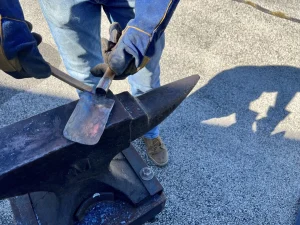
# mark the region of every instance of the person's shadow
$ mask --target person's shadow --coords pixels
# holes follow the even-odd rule
[[[243,66],[224,71],[217,75],[191,97],[209,101],[212,105],[213,110],[205,112],[201,123],[233,128],[237,128],[263,135],[279,134],[284,135],[288,132],[287,136],[296,139],[300,139],[300,133],[295,126],[289,130],[285,130],[279,127],[282,121],[285,125],[284,121],[289,119],[291,114],[300,112],[300,105],[298,92],[300,92],[300,69],[288,66]],[[297,114],[293,114],[293,120],[292,125],[296,123]]]

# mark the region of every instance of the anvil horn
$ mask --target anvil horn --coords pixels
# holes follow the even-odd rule
[[[148,128],[142,133],[145,133],[162,122],[166,117],[174,111],[187,96],[191,91],[197,83],[199,79],[199,75],[194,75],[187,78],[182,79],[161,87],[151,91],[138,97],[138,99],[148,117]]]
[[[91,146],[87,146],[72,142],[63,137],[63,130],[77,102],[73,102],[48,111],[30,118],[0,129],[0,199],[6,198],[36,191],[47,191],[54,192],[66,186],[80,181],[86,179],[86,177],[101,173],[101,169],[108,167],[113,157],[123,150],[127,148],[133,140],[139,137],[165,119],[187,96],[196,84],[199,79],[199,75],[194,75],[160,87],[136,98],[133,97],[127,92],[116,95],[111,94],[107,95],[115,99],[116,102],[109,119],[104,132],[98,144]],[[84,171],[79,175],[77,174],[75,178],[71,176],[74,167],[84,159],[88,159],[90,168],[88,172]]]

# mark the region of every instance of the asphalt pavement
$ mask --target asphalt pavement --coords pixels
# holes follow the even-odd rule
[[[191,94],[170,117],[161,124],[161,135],[170,151],[170,162],[166,168],[156,168],[147,160],[142,142],[138,139],[134,144],[148,164],[153,167],[158,178],[164,187],[167,198],[166,207],[153,224],[294,224],[297,212],[300,207],[300,108],[300,24],[264,13],[248,5],[231,0],[201,0],[182,0],[166,32],[166,46],[161,62],[161,83],[165,84],[193,74],[199,74],[201,79]],[[0,72],[0,128],[66,103],[78,98],[74,89],[52,77],[45,80],[28,79],[24,80],[15,80]],[[40,49],[47,60],[59,68],[64,69],[56,47],[36,0],[22,0],[26,18],[32,22],[35,31],[40,33],[44,39]],[[300,19],[299,4],[297,0],[261,0],[256,3],[273,11],[281,11],[286,14]],[[7,201],[0,201],[0,224],[7,225],[12,223],[11,211]],[[115,81],[112,89],[115,94],[130,89],[126,81]],[[108,21],[103,17],[104,36],[107,35]]]

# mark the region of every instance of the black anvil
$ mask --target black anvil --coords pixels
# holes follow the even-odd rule
[[[155,177],[148,173],[146,165],[130,143],[160,123],[183,101],[197,83],[199,76],[195,75],[158,88],[138,97],[132,97],[127,91],[117,95],[109,93],[108,97],[115,99],[115,104],[103,134],[98,144],[91,146],[82,145],[65,139],[63,135],[63,130],[77,102],[70,103],[0,129],[0,199],[10,198],[15,220],[17,224],[67,225],[76,223],[81,224],[141,224],[152,218],[162,210],[166,201],[162,187]]]

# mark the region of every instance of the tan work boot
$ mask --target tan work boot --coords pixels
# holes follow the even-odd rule
[[[155,139],[150,139],[143,137],[143,139],[146,145],[146,151],[149,158],[158,166],[165,166],[168,162],[168,154],[167,149],[160,137],[154,138]]]

